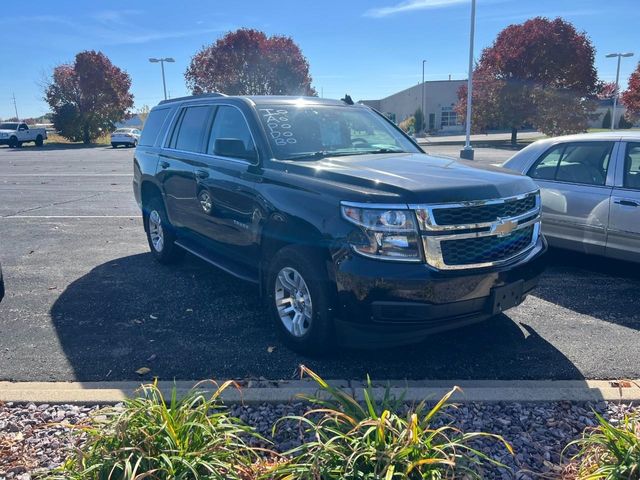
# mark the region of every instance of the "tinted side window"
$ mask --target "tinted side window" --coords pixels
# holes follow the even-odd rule
[[[141,136],[139,140],[139,144],[145,146],[153,146],[155,143],[158,135],[170,109],[167,108],[163,109],[156,109],[151,111],[144,125]]]
[[[175,139],[174,148],[180,150],[196,152],[201,152],[203,137],[212,108],[208,106],[195,106],[186,108],[183,114],[176,134],[174,133]]]
[[[640,143],[628,143],[626,148],[625,157],[624,180],[623,187],[640,190]]]
[[[235,107],[223,105],[218,107],[214,120],[209,139],[207,153],[214,154],[215,140],[220,139],[238,139],[242,141],[246,151],[254,150],[254,144],[250,130],[242,113]]]

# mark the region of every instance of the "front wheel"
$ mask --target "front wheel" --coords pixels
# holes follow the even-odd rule
[[[335,312],[335,297],[321,256],[311,250],[295,246],[288,246],[276,253],[268,268],[266,281],[267,297],[273,318],[282,337],[289,347],[301,353],[317,355],[328,352],[333,346],[333,316]]]
[[[178,247],[175,243],[176,238],[173,229],[167,217],[163,202],[160,198],[154,196],[149,203],[144,215],[145,229],[149,246],[152,253],[158,262],[165,264],[173,263],[183,257],[184,251]]]
[[[17,137],[14,136],[10,138],[8,144],[10,148],[18,148],[19,144]]]

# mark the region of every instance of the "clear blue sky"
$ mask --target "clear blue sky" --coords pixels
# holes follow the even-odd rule
[[[238,1],[190,0],[85,1],[75,0],[35,1],[3,1],[0,23],[0,42],[2,49],[0,64],[0,117],[14,116],[11,95],[15,92],[20,117],[38,116],[49,111],[42,97],[42,84],[55,65],[72,60],[79,50],[98,49],[131,75],[136,106],[156,104],[162,97],[160,66],[146,61],[149,56],[173,56],[177,62],[167,66],[167,87],[173,97],[187,94],[183,74],[193,54],[229,30],[245,26],[260,29],[268,33],[289,35],[299,44],[310,63],[314,86],[327,97],[339,97],[348,92],[355,100],[380,98],[417,83],[421,78],[421,60],[428,60],[426,79],[466,78],[470,0],[321,0]],[[596,65],[601,79],[615,80],[615,60],[603,58],[611,51],[635,51],[636,57],[622,60],[621,79],[623,86],[640,58],[640,0],[478,0],[476,58],[503,27],[538,15],[568,19],[590,36],[597,50]]]

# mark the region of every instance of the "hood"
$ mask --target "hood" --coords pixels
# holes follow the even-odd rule
[[[16,130],[2,129],[0,129],[0,134],[11,134],[16,132]]]
[[[288,172],[363,188],[393,195],[408,203],[441,203],[493,199],[513,196],[536,190],[537,186],[531,179],[518,173],[497,167],[481,166],[469,161],[462,161],[414,153],[375,154],[340,157],[331,157],[311,162],[296,162],[287,168]]]

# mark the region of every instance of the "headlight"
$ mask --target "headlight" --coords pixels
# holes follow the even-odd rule
[[[419,247],[419,239],[414,213],[407,209],[386,208],[382,205],[377,206],[373,204],[369,207],[365,208],[358,205],[342,202],[341,209],[343,217],[350,222],[360,227],[359,234],[349,239],[353,249],[364,256],[386,260],[405,261],[422,261]]]

